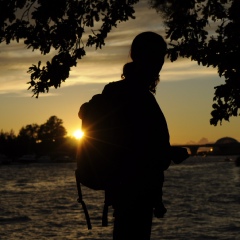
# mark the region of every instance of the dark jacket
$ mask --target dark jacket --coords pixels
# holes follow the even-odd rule
[[[124,177],[122,181],[124,185],[132,189],[137,189],[137,185],[141,186],[141,190],[145,189],[147,190],[155,189],[161,186],[164,179],[163,171],[169,167],[171,161],[169,155],[170,148],[168,128],[165,118],[153,94],[146,89],[128,80],[122,80],[110,83],[105,86],[102,93],[106,95],[109,99],[109,101],[113,101],[117,103],[116,105],[120,106],[120,124],[122,124],[123,131],[125,134],[126,153],[122,157],[123,166],[121,170]]]

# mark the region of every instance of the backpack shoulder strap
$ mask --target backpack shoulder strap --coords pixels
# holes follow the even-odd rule
[[[78,197],[77,201],[81,204],[84,211],[85,216],[88,228],[88,230],[92,229],[92,227],[90,217],[88,212],[87,207],[83,199],[82,193],[80,180],[79,180],[77,171],[76,169],[75,174],[77,187],[78,193]],[[108,210],[109,204],[107,200],[106,199],[106,191],[105,193],[105,198],[103,210],[102,217],[102,225],[103,227],[108,226]]]
[[[108,205],[105,200],[104,204],[102,216],[102,225],[103,227],[108,226]]]
[[[78,176],[79,176],[77,172],[77,171],[76,169],[75,174],[77,187],[78,193],[78,197],[77,201],[81,204],[84,211],[85,216],[88,228],[88,229],[92,229],[92,227],[89,215],[85,202],[83,200],[81,188],[81,184]]]

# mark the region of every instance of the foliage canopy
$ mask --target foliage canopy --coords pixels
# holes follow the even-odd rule
[[[0,0],[0,43],[5,42],[9,44],[13,41],[23,40],[25,45],[32,50],[40,50],[41,54],[48,55],[52,49],[56,51],[54,57],[43,66],[41,61],[29,68],[31,79],[28,83],[33,95],[38,97],[40,93],[48,92],[50,87],[58,88],[69,76],[70,68],[77,65],[77,61],[85,55],[83,39],[86,39],[86,46],[102,47],[109,32],[121,22],[134,18],[134,5],[138,0],[41,0]],[[225,78],[225,83],[215,87],[215,95],[213,99],[213,108],[210,124],[216,125],[223,120],[229,121],[229,117],[239,115],[240,101],[240,16],[240,0],[235,0],[149,0],[149,5],[160,13],[166,27],[166,38],[170,40],[168,56],[172,62],[181,57],[186,57],[204,66],[217,68],[219,76]],[[86,33],[86,28],[91,29],[90,35]]]
[[[166,36],[170,41],[170,47],[168,50],[168,56],[172,62],[181,57],[185,57],[195,61],[204,66],[217,68],[219,76],[225,78],[225,84],[220,85],[215,87],[215,92],[213,108],[210,124],[216,125],[223,120],[229,121],[229,117],[233,116],[237,116],[240,108],[240,18],[240,0],[187,0],[183,1],[173,0],[150,0],[150,5],[158,11],[163,17],[166,28]]]
[[[5,42],[9,44],[14,41],[24,40],[24,44],[29,48],[33,50],[40,50],[41,54],[49,54],[51,50],[56,50],[57,54],[43,66],[40,60],[37,65],[31,66],[28,71],[31,75],[30,87],[37,98],[40,93],[48,92],[50,87],[58,88],[69,76],[70,68],[77,65],[77,60],[82,58],[85,54],[83,38],[86,36],[85,28],[91,28],[91,33],[87,38],[86,46],[94,46],[99,49],[104,45],[104,41],[112,27],[116,27],[119,22],[125,21],[130,18],[134,18],[133,13],[134,13],[133,6],[138,0],[67,0],[1,0],[0,5],[0,43]],[[100,26],[98,30],[93,30],[96,24]]]

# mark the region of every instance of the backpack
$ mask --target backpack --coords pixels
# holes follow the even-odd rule
[[[124,132],[122,127],[120,105],[108,97],[103,94],[97,94],[92,97],[90,101],[83,104],[80,108],[79,117],[82,121],[82,128],[84,135],[80,142],[77,153],[77,168],[75,172],[78,194],[78,202],[81,203],[84,211],[88,227],[88,230],[92,228],[86,205],[83,200],[81,186],[82,185],[95,190],[101,190],[105,191],[105,199],[103,212],[102,225],[107,227],[107,218],[108,206],[112,204],[106,200],[106,191],[115,187],[118,183],[118,171],[120,163],[120,157],[124,150],[123,144],[124,140]]]

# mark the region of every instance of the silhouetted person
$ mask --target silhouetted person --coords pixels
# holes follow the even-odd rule
[[[153,32],[143,32],[135,37],[132,43],[130,54],[132,62],[125,64],[123,68],[122,80],[110,83],[105,86],[102,93],[109,97],[110,100],[116,102],[119,109],[119,126],[122,130],[123,135],[118,137],[122,143],[124,151],[116,157],[122,163],[118,165],[118,172],[116,175],[118,186],[106,193],[106,201],[113,205],[114,211],[114,221],[113,240],[150,240],[153,212],[156,217],[161,217],[165,214],[166,210],[162,202],[162,188],[164,180],[164,172],[169,166],[172,159],[180,162],[188,157],[186,149],[172,148],[169,142],[169,134],[167,124],[164,116],[155,98],[156,88],[159,81],[159,73],[163,66],[167,45],[163,38],[159,35]]]

